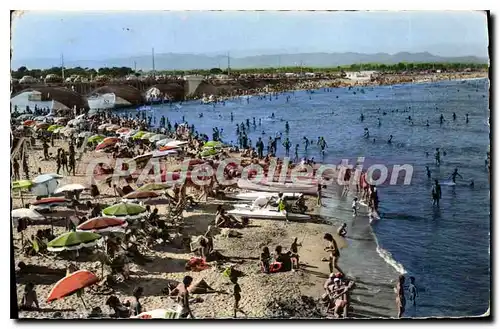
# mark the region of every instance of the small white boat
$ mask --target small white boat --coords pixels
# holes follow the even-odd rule
[[[261,197],[268,198],[268,199],[272,197],[278,198],[278,193],[274,192],[249,192],[245,193],[240,193],[234,196],[235,199],[249,201],[254,201],[258,198]],[[295,193],[291,192],[293,193],[283,193],[283,196],[290,199],[298,198],[303,194],[301,193]]]
[[[227,213],[236,217],[242,218],[242,217],[258,219],[266,219],[281,220],[285,220],[286,218],[285,214],[273,208],[263,208],[251,210],[250,206],[246,206],[249,208],[238,208],[228,211]],[[288,220],[306,220],[311,219],[309,215],[297,213],[288,212]]]

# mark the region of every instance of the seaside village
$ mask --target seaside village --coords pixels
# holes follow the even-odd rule
[[[238,146],[224,144],[215,129],[212,136],[197,133],[193,125],[171,121],[163,115],[155,126],[145,112],[137,111],[132,115],[118,116],[111,110],[88,110],[74,92],[62,92],[60,88],[44,88],[28,91],[43,100],[52,98],[51,107],[11,105],[12,237],[19,318],[298,318],[399,317],[404,308],[398,298],[404,282],[395,275],[391,286],[372,298],[396,299],[396,306],[379,313],[354,303],[352,297],[356,292],[368,289],[366,283],[348,275],[341,256],[348,246],[346,226],[322,222],[318,215],[323,193],[339,188],[358,196],[362,205],[359,210],[366,216],[376,216],[378,205],[377,190],[363,178],[356,182],[347,168],[344,172],[345,186],[332,186],[335,176],[305,177],[299,182],[279,179],[293,170],[307,172],[306,166],[318,169],[312,161],[295,162],[286,166],[276,157],[272,146],[265,152],[263,142],[252,147],[243,142]],[[272,90],[258,97],[278,97],[278,93]]]

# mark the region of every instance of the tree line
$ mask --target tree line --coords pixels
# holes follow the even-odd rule
[[[334,73],[350,71],[361,71],[400,72],[408,72],[437,70],[446,71],[459,71],[467,69],[476,70],[484,70],[489,68],[488,64],[466,63],[407,63],[401,62],[396,64],[385,64],[371,63],[355,64],[332,67],[301,67],[297,66],[281,67],[254,68],[242,69],[230,69],[230,75],[251,74],[301,73],[309,72],[316,73]],[[152,75],[152,72],[135,71],[129,67],[106,67],[97,69],[89,68],[75,67],[73,68],[64,68],[64,74],[66,78],[72,75],[78,75],[89,79],[100,75],[104,75],[110,78],[124,78],[131,75],[140,76],[144,74]],[[13,78],[19,79],[27,75],[36,78],[44,78],[50,74],[54,74],[60,77],[62,76],[62,67],[56,67],[44,70],[38,69],[32,69],[22,66],[16,70],[12,70],[11,74]],[[154,72],[157,75],[161,74],[178,76],[194,74],[207,76],[217,74],[228,74],[228,70],[222,70],[218,68],[213,68],[209,70],[200,69],[190,70],[158,70]]]

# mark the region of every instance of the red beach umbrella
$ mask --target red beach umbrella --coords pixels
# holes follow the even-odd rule
[[[179,148],[178,146],[163,146],[159,148],[159,152],[160,151],[175,150]]]
[[[138,199],[146,199],[155,198],[159,197],[159,194],[153,191],[134,191],[136,192],[132,192],[124,196],[123,199],[131,200]]]
[[[107,231],[111,231],[122,228],[127,226],[127,221],[123,219],[106,217],[96,217],[88,220],[78,226],[77,225],[77,230],[81,231],[102,232]]]
[[[50,205],[48,204],[55,205],[64,205],[70,202],[70,201],[64,198],[56,197],[50,197],[48,198],[43,198],[39,200],[33,202],[30,204],[34,206],[45,205]]]
[[[96,151],[113,145],[117,143],[121,139],[113,137],[107,137],[109,138],[105,138],[101,143],[97,145],[96,149],[95,149]]]
[[[97,276],[91,272],[86,270],[79,270],[70,274],[57,282],[49,293],[49,297],[47,298],[47,302],[49,302],[71,295],[79,290],[94,284],[98,282],[99,280]]]
[[[27,120],[23,122],[23,125],[26,126],[32,126],[36,124],[37,123],[33,120]]]

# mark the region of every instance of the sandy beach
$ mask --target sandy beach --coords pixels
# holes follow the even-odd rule
[[[319,305],[319,298],[324,291],[323,285],[328,275],[328,264],[320,259],[325,256],[323,234],[328,232],[334,234],[338,223],[329,224],[313,221],[305,223],[292,222],[288,223],[271,220],[251,220],[249,227],[237,230],[242,234],[240,238],[215,236],[214,248],[225,256],[231,258],[229,263],[222,267],[215,266],[200,272],[187,272],[183,266],[193,255],[188,248],[176,248],[168,245],[142,249],[142,253],[154,261],[141,266],[130,263],[130,279],[114,287],[114,294],[124,301],[131,298],[133,289],[140,284],[144,289],[143,306],[145,310],[174,307],[174,302],[162,291],[169,282],[182,280],[188,274],[197,279],[203,279],[213,288],[221,293],[197,295],[203,300],[192,305],[194,315],[198,318],[224,318],[232,316],[231,282],[222,273],[226,266],[232,264],[246,275],[239,280],[242,290],[241,307],[248,317],[258,318],[267,317],[328,317]],[[86,304],[86,310],[80,299],[73,295],[48,304],[44,301],[51,288],[62,276],[51,276],[24,274],[16,276],[18,300],[20,301],[26,282],[33,282],[43,311],[20,311],[19,318],[51,318],[55,316],[67,318],[86,317],[91,308],[100,307],[105,315],[110,310],[104,305],[108,295],[94,294],[87,289],[83,297]],[[375,282],[369,273],[348,271],[352,263],[359,261],[359,250],[349,247],[341,250],[340,267],[356,280],[356,287],[352,293],[353,317],[390,317],[396,314],[393,304],[394,293],[391,285],[384,282]],[[288,248],[294,237],[303,244],[299,251],[301,268],[295,272],[276,273],[271,275],[261,274],[258,261],[261,248],[268,245],[271,250],[278,244]],[[216,206],[227,202],[211,199],[184,213],[184,221],[180,232],[185,237],[202,235],[213,222]],[[15,231],[14,236],[16,269],[19,262],[64,271],[70,262],[54,253],[44,255],[26,256],[21,253],[21,235]],[[55,160],[45,161],[40,146],[36,145],[30,152],[30,176],[35,175],[39,167],[43,173],[56,172]],[[78,165],[77,176],[66,176],[60,181],[60,186],[71,183],[87,184],[88,180],[82,173],[88,162],[101,154],[91,151],[84,154]],[[101,276],[101,264],[91,255],[84,259],[76,258],[75,263],[79,269],[86,269]],[[110,204],[118,200],[107,184],[98,184],[101,194],[99,202]],[[50,225],[33,225],[23,232],[25,238],[35,234],[36,230],[50,228]],[[54,226],[54,235],[65,232],[64,220]],[[56,140],[55,146],[49,149],[49,153],[55,154],[57,148],[65,144],[64,140]],[[13,208],[22,207],[21,200],[15,192],[13,197]],[[85,191],[79,199],[83,203],[93,199]],[[167,205],[157,205],[161,217],[167,213]],[[23,194],[24,203],[34,201],[32,196]],[[315,200],[310,199],[308,205],[314,205]]]

